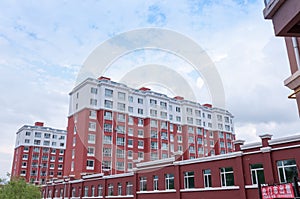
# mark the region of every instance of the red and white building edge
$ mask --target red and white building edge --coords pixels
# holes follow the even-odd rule
[[[74,176],[69,176],[62,179],[50,182],[42,187],[43,198],[108,198],[139,198],[144,199],[159,198],[190,199],[197,198],[222,199],[230,198],[249,199],[258,198],[258,182],[263,184],[274,185],[279,188],[269,187],[267,191],[262,188],[264,194],[264,198],[270,198],[268,194],[281,192],[281,194],[291,194],[291,187],[288,183],[292,181],[294,175],[299,176],[300,154],[299,156],[300,144],[300,134],[282,138],[272,139],[270,134],[261,136],[261,142],[244,145],[244,141],[238,140],[234,141],[235,152],[213,156],[196,158],[195,159],[183,160],[178,156],[136,164],[132,172],[112,175],[107,175],[103,173],[87,175],[83,175],[80,179],[74,179]]]
[[[171,98],[163,94],[154,92],[147,88],[133,89],[121,83],[114,82],[104,76],[97,79],[88,78],[73,89],[70,94],[70,103],[67,132],[68,132],[67,142],[66,159],[64,174],[66,176],[74,175],[75,178],[79,178],[83,173],[88,174],[102,173],[106,172],[111,175],[132,172],[136,162],[146,162],[156,160],[173,158],[176,154],[182,154],[182,159],[192,159],[220,154],[225,154],[234,151],[233,146],[233,142],[235,138],[233,126],[233,116],[229,111],[213,107],[209,104],[201,105],[198,103],[186,100],[182,97],[177,97]]]
[[[63,176],[65,148],[66,148],[66,140],[67,132],[64,130],[56,129],[48,127],[44,127],[44,124],[41,122],[36,122],[34,126],[30,125],[25,125],[20,128],[16,134],[16,139],[11,175],[11,177],[23,177],[28,182],[39,184],[45,184],[49,180],[55,178],[62,178]]]

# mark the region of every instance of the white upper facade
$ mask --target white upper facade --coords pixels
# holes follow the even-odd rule
[[[60,149],[66,149],[67,132],[64,130],[49,128],[50,127],[38,126],[24,125],[24,126],[20,128],[16,134],[17,134],[16,142],[15,144],[15,148],[19,147],[20,146],[29,146],[46,147]]]
[[[102,80],[88,78],[72,90],[70,94],[70,100],[69,115],[71,116],[85,108],[95,110],[104,109],[118,112],[122,112],[129,115],[142,118],[150,118],[168,121],[175,124],[198,126],[210,130],[214,130],[230,132],[234,133],[233,122],[233,115],[226,110],[212,107],[203,106],[198,103],[185,100],[180,100],[168,97],[169,96],[148,90],[141,90],[130,88],[123,84],[104,79]]]

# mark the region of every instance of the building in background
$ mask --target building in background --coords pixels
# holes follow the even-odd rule
[[[38,184],[45,184],[49,180],[51,180],[63,177],[64,162],[64,158],[66,145],[66,138],[67,132],[64,130],[55,129],[48,127],[44,127],[44,124],[41,122],[36,122],[34,126],[29,125],[25,125],[18,130],[17,135],[15,146],[12,168],[11,177],[24,177],[26,181]]]
[[[297,100],[299,115],[300,113],[300,56],[299,45],[300,41],[298,37],[300,36],[300,0],[264,0],[266,6],[263,11],[265,19],[270,19],[273,23],[275,35],[278,36],[284,37],[287,49],[291,72],[291,76],[287,78],[284,82],[285,86],[294,91],[288,98],[293,98]]]
[[[243,140],[238,140],[234,141],[235,152],[219,155],[185,160],[181,160],[178,156],[148,162],[138,163],[133,171],[128,173],[111,175],[106,175],[102,173],[82,176],[81,180],[71,177],[51,182],[42,187],[43,197],[48,199],[57,198],[83,198],[87,199],[98,198],[121,198],[144,199],[166,198],[181,199],[192,199],[196,198],[215,199],[230,199],[234,198],[243,199],[268,198],[276,198],[275,194],[283,196],[278,198],[297,198],[293,194],[293,188],[292,184],[294,177],[299,178],[299,174],[300,158],[299,154],[300,140],[300,135],[289,136],[275,139],[271,139],[272,135],[267,134],[260,136],[261,142],[245,144]],[[264,184],[261,190],[261,195],[264,197],[259,197],[259,183]]]
[[[70,106],[67,131],[68,133],[67,141],[66,160],[64,176],[75,176],[76,179],[86,174],[105,173],[112,175],[132,171],[136,163],[165,159],[180,155],[183,160],[228,153],[233,152],[233,142],[235,138],[233,124],[233,115],[226,110],[220,109],[207,104],[204,105],[186,100],[182,97],[176,97],[172,98],[160,93],[154,92],[147,88],[136,89],[130,88],[124,84],[113,82],[109,78],[101,77],[97,79],[88,78],[73,89],[70,94]]]

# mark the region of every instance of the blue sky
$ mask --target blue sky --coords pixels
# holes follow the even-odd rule
[[[223,81],[226,97],[227,108],[235,115],[235,122],[237,138],[245,139],[249,142],[257,140],[257,135],[268,132],[277,137],[297,133],[300,126],[295,101],[286,99],[290,92],[283,84],[283,80],[290,75],[285,45],[282,38],[275,38],[271,22],[263,19],[262,10],[264,6],[262,0],[218,0],[198,1],[194,0],[144,1],[134,0],[104,1],[100,0],[72,1],[22,1],[2,0],[0,4],[0,90],[2,94],[0,98],[0,126],[2,138],[0,142],[0,177],[4,177],[6,172],[10,172],[15,139],[15,133],[23,124],[32,124],[36,121],[44,121],[46,126],[65,129],[67,124],[68,106],[69,99],[68,94],[74,86],[78,72],[88,55],[100,44],[106,40],[118,34],[139,28],[152,27],[159,27],[173,30],[185,35],[198,43],[206,52],[210,56],[218,70]],[[159,51],[142,51],[121,58],[115,62],[107,73],[116,81],[126,70],[130,70],[130,66],[151,63],[156,63],[173,66],[190,81],[198,81],[193,75],[191,67],[176,58]],[[200,102],[208,100],[203,96]]]

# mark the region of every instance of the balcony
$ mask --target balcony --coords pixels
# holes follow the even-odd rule
[[[263,9],[264,18],[267,19],[271,19],[273,23],[275,34],[276,36],[293,37],[299,37],[300,35],[300,1],[298,0],[264,0],[265,6],[264,11]]]

